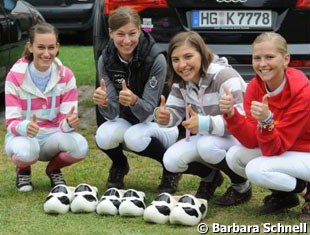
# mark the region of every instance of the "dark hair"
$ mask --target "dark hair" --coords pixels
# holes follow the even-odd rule
[[[137,28],[140,28],[141,23],[141,19],[139,15],[136,10],[128,6],[121,6],[123,7],[119,7],[109,16],[108,23],[109,28],[113,31],[118,29],[123,26],[129,23],[133,23]]]
[[[55,35],[57,43],[59,39],[58,32],[57,28],[50,24],[45,22],[43,23],[39,23],[30,28],[29,33],[29,39],[26,45],[25,46],[22,56],[26,58],[31,61],[33,60],[33,53],[30,52],[28,48],[28,43],[33,44],[35,37],[36,34],[43,34],[52,33]],[[56,56],[58,56],[59,52],[58,51]]]
[[[204,41],[201,36],[197,33],[193,31],[188,31],[190,32],[183,32],[179,33],[172,38],[169,43],[167,55],[168,65],[168,71],[169,83],[171,84],[175,82],[180,83],[178,82],[183,82],[183,79],[179,76],[177,74],[174,70],[172,64],[171,56],[174,50],[179,47],[183,45],[187,44],[195,48],[197,52],[199,52],[201,56],[201,75],[206,74],[208,69],[209,65],[213,59],[213,54],[211,50],[207,47]]]

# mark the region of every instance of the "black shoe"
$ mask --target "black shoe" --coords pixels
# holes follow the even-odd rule
[[[57,185],[64,184],[62,185],[66,185],[66,182],[60,170],[61,169],[57,169],[49,172],[47,170],[46,173],[49,178],[51,182],[51,188],[53,188]]]
[[[215,176],[212,182],[210,182],[200,181],[200,184],[198,189],[195,195],[195,197],[204,199],[209,200],[210,200],[212,196],[213,196],[216,189],[218,187],[223,184],[224,179],[222,174],[218,170],[218,172]]]
[[[275,191],[273,191],[271,195],[266,196],[263,200],[264,205],[260,207],[258,211],[261,214],[274,214],[283,212],[288,209],[299,205],[299,201],[298,196],[294,193],[290,193]]]
[[[310,202],[306,201],[303,206],[302,209],[302,211],[299,218],[300,221],[309,223],[310,221]]]
[[[107,187],[110,188],[114,187],[118,189],[123,189],[124,187],[124,178],[127,173],[128,175],[129,170],[129,166],[127,162],[127,165],[124,167],[113,167],[113,164],[111,167],[109,171],[109,174],[107,183]]]
[[[236,190],[231,186],[230,186],[224,194],[224,195],[217,199],[214,203],[221,206],[231,206],[236,205],[249,201],[252,195],[252,190],[251,188],[245,192],[241,193]]]
[[[182,176],[182,174],[174,173],[167,173],[165,172],[162,177],[161,180],[161,182],[157,189],[157,192],[158,194],[166,192],[166,193],[170,193],[172,194],[176,192],[178,187],[178,184]]]
[[[18,190],[19,191],[24,192],[28,192],[33,190],[33,189],[31,181],[31,172],[30,167],[28,167],[24,169],[17,169],[16,186]]]

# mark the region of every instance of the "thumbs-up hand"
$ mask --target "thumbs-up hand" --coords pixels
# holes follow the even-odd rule
[[[100,85],[95,91],[93,95],[93,102],[97,105],[104,107],[107,107],[108,105],[108,99],[107,92],[104,79],[101,79],[100,81]]]
[[[221,97],[219,101],[219,106],[220,110],[222,113],[227,115],[227,117],[230,117],[234,115],[234,99],[231,93],[231,90],[225,86],[222,88],[224,89],[224,93]]]
[[[123,79],[122,82],[122,90],[124,91],[129,90],[127,87],[125,79]]]
[[[78,129],[79,124],[79,120],[78,115],[74,112],[75,108],[75,106],[72,106],[69,112],[66,116],[67,123],[73,128],[76,130]]]
[[[125,79],[123,79],[122,82],[122,89],[119,94],[119,103],[124,106],[131,106],[135,105],[138,99],[138,97],[127,87]]]
[[[31,122],[29,122],[29,124],[27,126],[27,136],[31,137],[31,138],[35,137],[38,133],[39,131],[39,127],[37,123],[37,118],[35,114],[33,114]]]
[[[182,122],[183,127],[191,132],[191,133],[196,134],[198,133],[198,114],[192,109],[191,105],[188,105],[187,107],[189,114],[189,118],[186,120]]]
[[[169,109],[166,108],[166,101],[165,96],[161,95],[161,99],[160,104],[157,108],[155,114],[154,114],[156,118],[155,117],[156,122],[162,125],[167,125],[169,123],[170,117],[170,113]]]
[[[262,121],[263,121],[269,116],[271,111],[269,109],[268,104],[268,100],[269,94],[265,94],[262,99],[262,102],[256,101],[252,101],[251,106],[251,115],[256,119],[261,122]]]

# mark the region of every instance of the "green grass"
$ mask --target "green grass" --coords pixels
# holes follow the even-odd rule
[[[66,45],[62,46],[61,44],[59,58],[60,58],[63,64],[72,69],[75,75],[77,81],[77,85],[94,85],[95,83],[95,75],[96,77],[95,70],[95,63],[93,55],[93,51],[92,46],[88,46]]]
[[[52,235],[56,234],[67,235],[105,235],[132,234],[139,235],[158,234],[180,235],[199,234],[195,227],[174,226],[169,224],[163,225],[146,224],[141,217],[135,218],[126,218],[118,216],[100,216],[95,213],[83,214],[74,214],[70,212],[66,214],[54,216],[45,214],[43,210],[43,203],[50,189],[48,177],[44,174],[46,163],[39,162],[32,167],[32,180],[34,187],[34,191],[29,193],[20,193],[15,188],[15,168],[6,155],[4,149],[5,126],[0,126],[0,175],[0,235]],[[207,216],[204,221],[210,226],[214,223],[231,225],[235,223],[239,225],[261,225],[262,223],[299,225],[298,216],[301,209],[301,205],[284,214],[264,216],[258,215],[255,210],[260,205],[262,200],[269,192],[264,189],[254,186],[253,191],[253,197],[248,203],[238,206],[226,208],[218,207],[210,200]],[[111,161],[95,146],[94,138],[95,126],[85,129],[81,129],[80,133],[86,137],[89,143],[89,153],[87,158],[81,162],[63,169],[68,185],[76,186],[80,183],[87,183],[98,187],[100,197],[106,189],[105,185]],[[157,162],[131,153],[127,153],[131,169],[125,180],[126,187],[144,191],[146,195],[147,206],[156,196],[156,188],[160,182],[161,168]],[[63,63],[72,68],[79,80],[77,84],[93,84],[94,70],[92,54],[92,48],[88,46],[64,46],[62,49]],[[178,195],[189,193],[194,194],[198,186],[199,179],[197,177],[184,175],[179,186]],[[216,191],[215,198],[223,194],[229,185],[229,181],[225,177],[225,183]],[[91,96],[88,101],[84,101],[82,105],[91,106]]]

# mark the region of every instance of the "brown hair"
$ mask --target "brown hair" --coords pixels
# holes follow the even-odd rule
[[[125,25],[129,23],[133,23],[137,28],[140,28],[141,23],[141,19],[139,15],[136,11],[136,10],[128,6],[121,6],[123,7],[119,7],[109,16],[108,23],[110,30],[114,31]]]
[[[283,55],[289,54],[288,53],[287,43],[286,40],[280,34],[273,32],[265,32],[257,36],[252,45],[253,47],[257,44],[262,42],[269,41],[273,42],[273,43],[277,50],[279,52]]]
[[[179,33],[172,38],[169,43],[167,55],[168,65],[168,71],[169,83],[171,84],[175,82],[182,82],[183,80],[182,78],[177,75],[173,68],[171,56],[174,50],[179,47],[185,44],[188,44],[196,49],[196,51],[200,53],[201,57],[201,75],[206,74],[208,68],[210,64],[213,59],[213,54],[211,50],[207,47],[204,41],[200,35],[197,32],[191,31],[187,32],[183,32]]]
[[[33,53],[30,52],[28,48],[28,43],[33,44],[35,37],[36,34],[43,34],[52,33],[54,34],[56,38],[56,42],[58,42],[59,39],[58,32],[57,28],[56,28],[52,25],[48,23],[41,23],[34,25],[29,31],[29,38],[28,42],[25,46],[22,56],[26,58],[31,61],[33,60]],[[58,56],[59,52],[58,51],[56,56]]]

